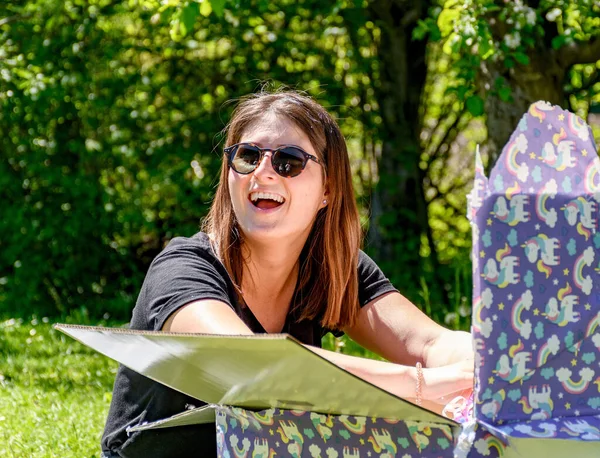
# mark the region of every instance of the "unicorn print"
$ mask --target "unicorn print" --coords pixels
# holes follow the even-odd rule
[[[510,383],[520,380],[528,380],[534,373],[527,368],[527,363],[532,361],[532,352],[523,351],[524,346],[521,340],[519,339],[518,343],[510,347],[509,351],[509,355],[504,354],[500,356],[496,366],[496,370],[492,371],[504,380]]]
[[[553,136],[553,141],[545,143],[540,157],[538,157],[544,164],[558,171],[563,171],[567,168],[574,168],[577,164],[577,159],[571,154],[575,148],[575,142],[563,139],[567,137],[563,127],[560,132],[560,133]]]
[[[570,435],[581,439],[588,440],[600,440],[600,430],[596,427],[591,425],[584,420],[577,420],[575,421],[565,421],[564,424],[565,426],[561,428],[561,431],[565,432]]]
[[[556,238],[550,238],[542,233],[529,239],[523,244],[525,255],[530,263],[537,263],[537,267],[540,272],[545,273],[547,279],[548,278],[552,270],[550,266],[557,266],[560,262],[560,255],[556,252],[560,250],[560,241]]]
[[[378,429],[375,428],[371,430],[371,435],[368,439],[368,442],[371,443],[375,452],[380,453],[383,451],[394,457],[397,451],[397,447],[389,431],[385,429],[381,429],[381,433]]]
[[[562,327],[570,323],[577,323],[580,319],[580,313],[573,310],[574,306],[579,304],[578,296],[571,294],[572,290],[568,282],[565,288],[559,289],[558,300],[560,300],[560,307],[558,303],[557,298],[551,297],[546,305],[545,312],[541,314],[546,317],[551,322]]]
[[[482,277],[488,282],[501,288],[505,288],[510,284],[517,284],[520,279],[520,274],[514,271],[519,265],[519,258],[515,256],[510,256],[511,250],[506,243],[504,248],[497,251],[496,256],[496,260],[492,259],[493,258],[488,259],[483,269]],[[499,269],[496,261],[497,260],[499,264]]]
[[[488,418],[494,420],[501,409],[504,402],[506,398],[506,393],[504,389],[502,389],[493,393],[490,400],[482,404],[481,409],[482,414]]]
[[[586,237],[586,241],[589,237],[589,232],[585,231],[585,228],[595,234],[597,227],[597,218],[596,220],[597,204],[593,201],[588,201],[584,196],[580,196],[568,202],[565,206],[560,209],[564,211],[564,215],[569,225],[573,226],[577,225],[578,232]]]
[[[530,420],[545,420],[551,418],[553,407],[553,402],[551,398],[551,389],[549,385],[543,385],[542,389],[539,392],[536,385],[529,388],[528,398],[524,396],[517,402],[522,405],[524,413],[530,415]]]
[[[517,194],[508,200],[505,196],[499,196],[496,200],[491,213],[497,219],[501,222],[509,225],[514,226],[521,222],[527,222],[530,220],[531,216],[530,212],[525,210],[525,206],[529,204],[529,196],[522,194]]]

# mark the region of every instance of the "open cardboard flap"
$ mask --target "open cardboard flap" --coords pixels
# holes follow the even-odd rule
[[[220,406],[232,406],[255,410],[274,408],[309,411],[330,414],[399,419],[457,426],[455,422],[424,409],[391,394],[351,374],[313,352],[285,333],[246,336],[183,334],[58,324],[54,328],[147,377],[209,404],[154,423],[153,427],[162,427],[211,422],[215,419],[214,409]]]

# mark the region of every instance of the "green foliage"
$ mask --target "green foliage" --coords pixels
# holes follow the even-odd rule
[[[600,5],[592,0],[567,1],[561,0],[547,0],[539,2],[536,8],[521,0],[506,2],[501,6],[493,0],[445,0],[440,7],[431,9],[430,18],[421,21],[419,27],[414,36],[419,39],[429,34],[433,37],[438,35],[443,44],[443,51],[454,58],[453,65],[459,70],[455,88],[461,100],[466,101],[470,112],[475,116],[483,115],[480,102],[474,102],[478,70],[489,60],[503,63],[505,69],[513,69],[517,66],[529,66],[531,62],[531,55],[549,48],[558,49],[571,45],[583,43],[600,36]],[[499,95],[502,100],[507,101],[511,98],[506,87]]]

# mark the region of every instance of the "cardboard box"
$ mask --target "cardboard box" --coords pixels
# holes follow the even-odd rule
[[[219,457],[261,456],[344,457],[373,456],[424,457],[452,457],[458,424],[399,398],[351,374],[306,348],[288,335],[221,336],[193,334],[183,334],[65,325],[55,325],[57,329],[107,356],[156,381],[203,401],[208,404],[156,422],[137,425],[132,431],[216,422]]]

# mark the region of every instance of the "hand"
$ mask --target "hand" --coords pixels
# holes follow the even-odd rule
[[[474,378],[474,360],[468,359],[444,366],[432,368],[423,369],[423,389],[422,398],[440,405],[445,405],[457,396],[462,396],[468,398],[473,390]]]

